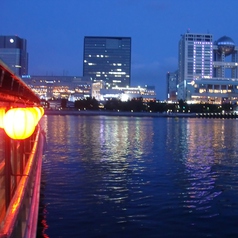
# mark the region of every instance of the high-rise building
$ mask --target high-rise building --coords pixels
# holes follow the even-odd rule
[[[26,75],[28,74],[28,60],[27,45],[27,41],[17,36],[0,36],[0,58],[15,74],[19,76]]]
[[[238,104],[238,47],[230,37],[224,36],[213,42],[211,34],[194,34],[188,33],[183,35],[179,43],[179,63],[177,93],[177,99],[200,103],[204,102],[220,104],[223,103],[229,103]]]
[[[130,86],[131,72],[131,37],[84,37],[84,45],[83,68],[83,76],[87,76],[91,77],[93,81],[104,80],[106,88],[111,88],[116,86],[123,87]]]
[[[200,78],[212,78],[213,70],[213,38],[211,34],[199,34],[187,33],[182,35],[181,39],[179,43],[179,61],[178,82],[179,86],[178,91],[178,99],[188,99],[190,96],[189,86],[193,80]]]
[[[178,71],[177,71],[170,73],[169,71],[167,74],[167,99],[173,101],[177,101],[177,92],[178,76]]]

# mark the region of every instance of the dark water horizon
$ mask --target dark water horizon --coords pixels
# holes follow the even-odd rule
[[[43,117],[41,122],[47,136],[47,150],[43,161],[42,176],[41,201],[39,216],[39,222],[38,237],[107,237],[238,237],[237,221],[238,217],[238,150],[237,146],[238,138],[238,121],[225,119],[173,118],[94,116],[64,116],[50,115]]]

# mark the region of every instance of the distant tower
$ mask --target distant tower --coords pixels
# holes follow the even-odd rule
[[[177,91],[178,75],[178,71],[176,71],[172,73],[168,72],[167,75],[167,100],[177,101]]]
[[[84,45],[83,68],[83,76],[87,76],[91,77],[93,81],[98,80],[104,80],[106,88],[111,88],[116,86],[123,87],[130,86],[131,68],[131,37],[84,37]]]
[[[179,86],[178,91],[178,99],[181,99],[185,100],[189,99],[190,94],[189,89],[189,84],[194,80],[201,78],[212,78],[213,68],[213,42],[211,34],[197,34],[187,33],[182,35],[181,39],[179,43],[179,61],[178,82]]]
[[[0,36],[0,58],[15,74],[19,76],[26,75],[28,74],[28,61],[27,44],[26,40],[18,37],[19,36]]]
[[[214,50],[213,48],[214,56],[214,77],[219,78],[238,78],[238,50],[234,42],[230,37],[224,36],[215,41],[214,44]],[[228,75],[225,74],[228,73]]]

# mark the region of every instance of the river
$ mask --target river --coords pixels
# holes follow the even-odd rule
[[[55,238],[61,237],[104,238],[135,237],[139,238],[162,237],[168,238],[181,237],[238,237],[238,120],[230,119],[172,118],[101,116],[47,115],[42,118],[41,123],[47,135],[47,147],[43,161],[41,195],[41,202],[39,216],[38,238],[46,237]]]

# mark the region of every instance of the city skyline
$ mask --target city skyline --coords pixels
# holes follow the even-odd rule
[[[4,10],[0,17],[2,23],[0,35],[16,35],[27,40],[27,50],[29,54],[29,75],[83,75],[83,41],[85,36],[114,36],[131,37],[132,41],[131,66],[131,86],[148,84],[156,87],[157,98],[161,100],[166,99],[166,75],[168,71],[173,72],[178,69],[178,43],[181,35],[189,29],[191,33],[212,33],[214,41],[225,35],[232,38],[237,45],[238,35],[236,31],[236,10],[238,2],[234,0],[229,0],[225,2],[221,0],[214,1],[164,0],[143,0],[139,1],[133,0],[105,0],[75,1],[57,0],[34,2],[27,1],[3,0],[2,6]]]

